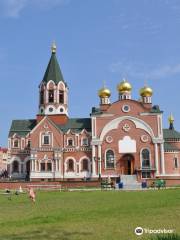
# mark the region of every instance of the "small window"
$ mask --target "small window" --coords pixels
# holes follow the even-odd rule
[[[68,146],[73,146],[73,140],[72,139],[68,139]]]
[[[47,164],[47,171],[52,171],[52,164],[53,163],[49,162]]]
[[[13,146],[14,148],[18,148],[19,146],[19,141],[18,140],[14,140]]]
[[[49,145],[50,143],[50,136],[48,135],[44,135],[43,138],[43,144],[45,145]]]
[[[60,108],[60,112],[63,112],[65,110],[62,108]]]
[[[41,171],[45,171],[45,163],[43,161],[40,165],[41,169]]]
[[[41,91],[40,94],[40,104],[44,104],[44,91]]]
[[[151,178],[151,172],[147,171],[143,171],[142,174],[142,178]]]
[[[174,168],[178,168],[178,158],[176,156],[174,159]]]
[[[54,90],[49,90],[49,103],[53,103],[54,101]]]
[[[64,104],[64,91],[60,90],[59,93],[59,103]]]
[[[69,159],[68,164],[68,171],[74,171],[74,163],[73,159]]]
[[[87,138],[83,138],[82,141],[82,146],[88,146],[88,139]]]
[[[53,112],[53,108],[51,106],[49,109],[49,112]]]
[[[82,171],[88,171],[88,159],[83,159],[82,164]]]

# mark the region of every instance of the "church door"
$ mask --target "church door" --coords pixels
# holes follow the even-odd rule
[[[127,175],[132,175],[134,171],[134,157],[130,154],[126,154],[122,157],[121,162],[122,170],[122,174]]]

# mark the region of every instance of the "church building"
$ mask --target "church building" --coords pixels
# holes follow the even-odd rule
[[[150,87],[145,86],[140,89],[140,99],[136,100],[131,98],[132,85],[125,79],[117,85],[117,101],[113,102],[110,101],[111,94],[110,90],[105,86],[98,92],[100,102],[98,107],[93,107],[89,118],[71,118],[68,113],[69,106],[68,103],[68,85],[64,79],[56,56],[56,45],[53,43],[51,57],[42,81],[39,86],[39,110],[35,119],[23,120],[13,120],[9,133],[8,146],[9,157],[8,164],[8,170],[11,177],[15,179],[24,179],[47,181],[59,180],[63,181],[74,180],[83,181],[84,179],[93,180],[110,177],[115,178],[126,176],[134,176],[139,183],[145,179],[165,178],[175,182],[180,181],[180,133],[174,129],[174,120],[172,114],[169,118],[169,128],[164,130],[162,120],[163,114],[158,105],[152,105],[152,98],[153,92]]]

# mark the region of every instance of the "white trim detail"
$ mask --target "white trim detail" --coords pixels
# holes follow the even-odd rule
[[[153,139],[155,138],[152,128],[145,122],[143,120],[130,116],[124,116],[117,118],[113,120],[106,124],[102,131],[100,136],[100,140],[102,141],[107,133],[112,130],[115,129],[117,129],[119,124],[124,120],[129,120],[133,122],[135,124],[136,128],[138,128],[142,129],[148,133],[152,138]]]

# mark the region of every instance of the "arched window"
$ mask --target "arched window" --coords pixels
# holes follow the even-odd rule
[[[142,168],[149,168],[150,166],[150,153],[148,149],[143,149],[141,154],[142,162]]]
[[[88,163],[88,159],[83,159],[82,162],[82,171],[89,171]]]
[[[74,171],[74,163],[73,159],[69,159],[68,162],[68,171]]]
[[[49,103],[53,103],[54,101],[54,90],[49,90],[49,94],[48,99],[49,97]]]
[[[115,160],[114,153],[112,150],[108,150],[106,153],[106,168],[114,168],[115,164]]]
[[[60,90],[59,91],[59,103],[64,104],[64,91]]]
[[[40,95],[40,104],[44,104],[44,90],[41,90]]]
[[[12,169],[13,171],[13,173],[18,173],[19,171],[19,165],[18,161],[15,160],[13,163]]]
[[[14,148],[18,148],[19,146],[19,142],[16,138],[16,140],[14,140],[13,145]]]
[[[178,168],[178,158],[176,157],[174,157],[174,168]]]

